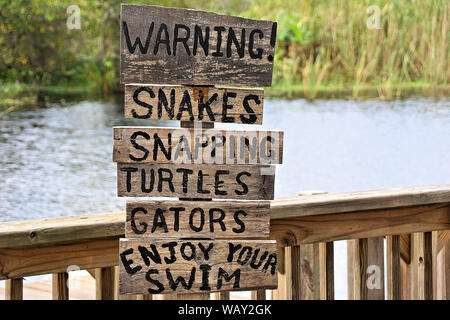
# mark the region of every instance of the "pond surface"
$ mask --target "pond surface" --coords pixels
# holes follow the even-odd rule
[[[263,126],[251,126],[216,124],[217,128],[281,129],[285,131],[284,154],[284,164],[277,167],[275,193],[276,197],[291,196],[302,190],[322,190],[330,192],[340,192],[406,186],[450,183],[450,98],[435,100],[424,97],[391,102],[330,100],[309,102],[305,100],[265,100]],[[124,211],[125,199],[116,197],[116,169],[112,159],[112,126],[124,125],[179,126],[175,121],[152,121],[124,120],[121,101],[112,100],[107,102],[48,103],[45,108],[12,112],[0,119],[0,221],[21,220],[117,211]],[[337,297],[345,298],[345,289],[340,289],[339,282],[345,287],[345,259],[339,256],[345,253],[345,243],[337,244],[336,271],[344,277],[337,277]]]

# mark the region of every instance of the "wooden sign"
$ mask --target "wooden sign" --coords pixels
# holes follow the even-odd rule
[[[145,85],[127,84],[125,87],[125,106],[124,108],[125,118],[192,121],[219,122],[245,124],[262,124],[264,93],[263,89],[218,88],[214,87],[202,87],[167,85]]]
[[[238,86],[271,86],[277,24],[270,21],[255,20],[196,10],[140,5],[132,5],[122,4],[121,11],[120,33],[121,69],[121,83],[157,83],[195,85],[231,84]]]
[[[270,201],[196,201],[192,202],[184,201],[128,201],[126,205],[126,214],[125,237],[130,238],[219,238],[248,238],[269,237],[270,218],[269,213]]]
[[[113,161],[127,163],[181,163],[186,164],[190,163],[223,164],[278,164],[282,163],[283,132],[277,131],[222,130],[218,129],[193,129],[142,127],[114,127],[114,138]]]
[[[274,168],[269,165],[189,165],[167,164],[137,164],[117,163],[118,196],[137,197],[174,197],[203,199],[208,198],[252,200],[272,200],[274,196]]]
[[[164,239],[158,240],[136,239],[120,239],[120,275],[119,282],[120,294],[155,294],[178,293],[204,293],[227,290],[235,291],[277,287],[277,252],[276,241],[268,240],[229,241],[223,240],[184,240]]]

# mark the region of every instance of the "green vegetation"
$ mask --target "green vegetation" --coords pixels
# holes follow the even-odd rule
[[[260,19],[268,19],[278,21],[277,47],[273,86],[267,93],[274,95],[302,96],[312,99],[322,96],[343,95],[353,97],[369,96],[389,99],[417,89],[434,92],[440,90],[448,93],[450,75],[449,56],[449,36],[450,4],[445,0],[332,0],[222,0],[197,0],[175,1],[150,1],[152,4],[210,10]],[[16,103],[32,103],[41,92],[73,93],[100,92],[107,94],[119,87],[119,17],[121,0],[100,1],[94,0],[77,0],[81,13],[81,29],[67,29],[66,24],[68,16],[67,9],[74,1],[26,0],[0,1],[0,106]],[[380,29],[369,29],[365,22],[374,14],[366,9],[373,4],[380,8]],[[150,3],[146,1],[126,1],[130,3]]]

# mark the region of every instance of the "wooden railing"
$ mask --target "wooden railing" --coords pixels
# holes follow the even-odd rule
[[[346,193],[308,195],[277,199],[271,202],[271,239],[276,239],[279,247],[278,289],[271,291],[271,299],[334,299],[334,240],[347,240],[348,284],[348,299],[450,299],[450,185],[425,186]],[[2,223],[0,227],[0,280],[6,279],[6,299],[23,299],[23,277],[53,273],[52,284],[53,299],[68,299],[67,271],[71,265],[87,270],[96,278],[96,299],[121,299],[128,298],[117,294],[118,239],[124,236],[124,213],[110,213],[86,216]],[[266,290],[252,291],[251,299],[266,299]],[[228,291],[210,295],[214,299],[229,299]],[[136,299],[156,299],[149,295],[130,297]],[[160,295],[157,299],[174,299],[175,295]],[[384,239],[386,239],[386,270],[384,266]],[[387,277],[387,297],[385,296],[384,277]],[[206,295],[192,295],[194,299]],[[184,300],[190,296],[183,295]]]

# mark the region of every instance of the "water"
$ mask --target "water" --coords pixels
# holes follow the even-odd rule
[[[275,192],[276,197],[293,196],[299,191],[311,189],[338,192],[419,185],[440,184],[450,184],[450,98],[438,100],[416,98],[390,102],[372,101],[353,101],[333,100],[309,102],[305,100],[286,101],[282,100],[265,100],[263,126],[244,126],[224,124],[216,124],[218,128],[280,129],[285,131],[284,154],[284,164],[277,168]],[[124,211],[125,199],[116,197],[116,170],[112,158],[112,126],[124,125],[177,126],[177,122],[124,120],[120,101],[48,104],[45,108],[13,112],[0,119],[0,221],[32,219],[117,211]],[[345,243],[339,242],[336,251],[336,273],[343,276],[336,277],[337,298],[346,298]]]

